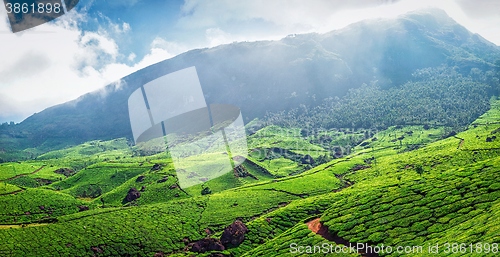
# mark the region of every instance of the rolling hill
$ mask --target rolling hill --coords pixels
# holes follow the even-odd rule
[[[241,177],[235,172],[208,182],[201,187],[179,190],[171,162],[163,153],[148,156],[132,155],[133,149],[114,140],[107,142],[91,142],[65,150],[48,153],[43,160],[3,164],[0,169],[4,177],[0,203],[3,207],[0,216],[0,253],[4,256],[93,256],[299,256],[315,250],[297,246],[322,246],[341,247],[349,243],[369,247],[391,246],[393,250],[370,255],[361,248],[344,256],[399,256],[396,246],[409,246],[409,256],[428,256],[428,246],[440,246],[440,256],[488,256],[498,251],[499,201],[500,188],[499,165],[500,101],[491,99],[491,109],[472,123],[463,132],[447,137],[443,128],[418,126],[394,127],[368,135],[347,154],[292,175],[271,174],[272,169],[281,167],[279,163],[269,163],[266,170],[257,160],[243,164],[253,177]],[[312,135],[297,135],[284,128],[272,126],[260,130],[249,138],[251,149],[272,149],[277,147],[297,152],[296,145],[309,146],[311,151],[325,150],[324,144],[307,145]],[[69,165],[77,159],[87,159],[87,166],[66,178],[52,178],[53,183],[45,185],[20,185],[20,190],[9,186],[17,176],[37,177],[37,173],[29,172],[30,167],[46,166],[55,172],[56,164]],[[242,221],[247,229],[243,241],[235,245],[216,248],[196,248],[200,242],[215,242],[234,220]],[[140,197],[124,204],[128,189],[143,186]],[[80,196],[82,189],[89,190],[96,186],[103,190],[93,195]],[[332,140],[344,140],[342,134],[331,131]],[[15,164],[17,173],[4,173]],[[264,140],[279,140],[281,144],[270,144]],[[314,252],[316,256],[327,256],[329,252]],[[203,187],[210,187],[214,191],[203,193]],[[288,152],[282,152],[282,157],[289,158]]]

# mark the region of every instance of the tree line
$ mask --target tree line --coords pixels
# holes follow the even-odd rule
[[[440,125],[459,128],[470,123],[489,109],[489,101],[491,96],[497,93],[498,87],[498,78],[497,73],[492,71],[484,72],[474,68],[469,75],[460,74],[456,68],[443,66],[438,68],[429,68],[418,70],[413,74],[413,79],[405,84],[385,89],[374,80],[369,84],[364,84],[357,88],[350,89],[344,97],[331,97],[324,99],[320,105],[313,107],[302,105],[291,110],[272,113],[268,113],[264,119],[266,123],[287,127],[318,128],[330,129],[335,128],[373,128],[382,129],[395,125]]]

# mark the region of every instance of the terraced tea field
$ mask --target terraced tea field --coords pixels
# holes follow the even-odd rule
[[[371,246],[422,246],[423,252],[406,253],[380,252],[373,256],[429,256],[428,246],[441,245],[439,256],[491,256],[500,242],[500,109],[500,101],[492,101],[491,109],[462,132],[454,133],[448,128],[427,126],[392,127],[366,136],[360,131],[357,145],[340,156],[335,156],[335,147],[346,134],[330,130],[331,141],[315,141],[319,136],[300,135],[300,130],[282,129],[275,126],[264,128],[249,136],[250,158],[243,164],[245,168],[189,188],[180,188],[173,164],[166,153],[137,154],[145,151],[127,145],[125,140],[95,141],[78,146],[45,154],[36,160],[17,163],[0,164],[0,256],[156,256],[209,256],[216,253],[222,256],[305,256],[311,253],[315,256],[329,255],[321,246],[338,247],[350,243]],[[242,221],[248,229],[241,244],[203,253],[194,251],[192,244],[204,238],[220,238],[225,228],[236,220]],[[446,243],[471,246],[461,252],[445,252]],[[306,153],[316,161],[326,154],[331,159],[322,163],[306,163]],[[139,191],[141,196],[125,202],[132,187]],[[370,256],[362,251],[343,253],[338,256]],[[267,154],[258,156],[256,150]]]

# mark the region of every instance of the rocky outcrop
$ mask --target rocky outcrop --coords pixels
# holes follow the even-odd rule
[[[223,233],[220,240],[223,245],[227,247],[230,246],[238,246],[244,241],[246,232],[248,231],[248,229],[244,223],[238,220],[237,220],[227,227],[226,228]]]
[[[190,247],[190,251],[194,252],[203,253],[207,252],[208,251],[221,251],[225,250],[225,248],[223,244],[222,244],[220,240],[212,238],[205,238],[190,244],[188,247]]]
[[[67,177],[74,175],[77,172],[73,170],[68,168],[61,168],[56,170],[55,169],[54,173],[61,174]]]
[[[152,168],[151,167],[150,171],[157,171],[161,170],[162,166],[159,164],[154,164]]]
[[[135,200],[139,198],[141,194],[140,193],[136,188],[132,188],[128,191],[127,195],[124,200],[125,203],[134,201]]]
[[[146,176],[142,175],[138,177],[137,176],[136,182],[141,182],[146,178],[144,177]]]
[[[78,206],[80,212],[89,210],[89,207],[85,205],[82,205]]]
[[[308,154],[306,155],[305,156],[300,159],[302,160],[300,160],[302,164],[308,164],[313,165],[315,162],[313,158],[309,155]]]
[[[164,177],[161,178],[163,179],[158,180],[157,183],[163,183],[167,181],[169,177],[168,176],[164,176]]]

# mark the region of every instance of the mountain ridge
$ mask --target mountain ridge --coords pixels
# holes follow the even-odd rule
[[[33,115],[14,127],[0,129],[7,149],[24,149],[32,147],[54,149],[95,139],[131,138],[127,102],[128,96],[140,86],[160,76],[191,66],[196,66],[207,104],[218,103],[232,104],[240,107],[246,123],[269,112],[285,110],[304,104],[313,106],[319,104],[325,97],[342,97],[350,89],[377,80],[383,89],[397,86],[411,79],[411,74],[418,69],[443,65],[456,66],[466,75],[473,67],[485,71],[494,68],[493,61],[500,58],[500,48],[467,30],[440,10],[410,12],[395,19],[366,20],[348,26],[343,29],[321,34],[303,34],[286,37],[278,41],[265,41],[233,43],[212,48],[195,49],[137,71],[97,91],[86,94],[72,101],[51,107]]]

